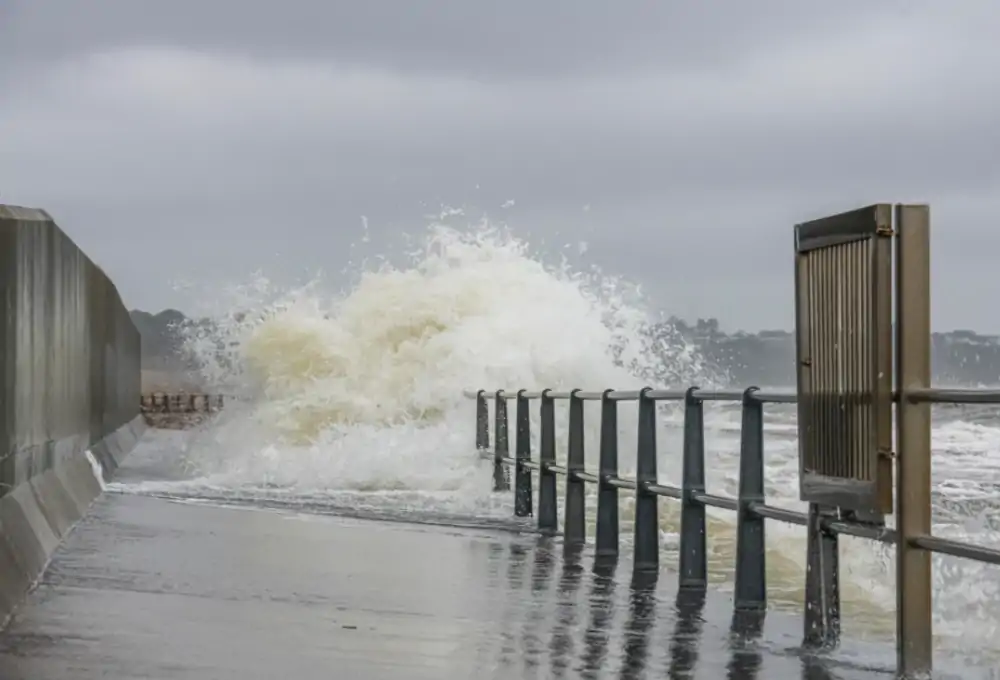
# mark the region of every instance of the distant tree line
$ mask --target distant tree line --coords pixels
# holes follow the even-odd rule
[[[790,386],[795,385],[795,337],[790,330],[765,330],[755,333],[739,331],[726,334],[716,318],[698,319],[692,323],[672,316],[653,330],[652,336],[661,335],[672,344],[679,338],[694,345],[709,368],[733,385]],[[932,335],[932,365],[935,383],[942,385],[1000,385],[1000,337],[980,334],[970,330],[949,331]],[[211,323],[206,320],[193,321],[179,311],[167,309],[157,314],[134,310],[130,313],[143,338],[143,367],[163,370],[192,368],[192,358],[183,356],[183,328],[193,323],[201,325]]]
[[[785,330],[765,330],[755,333],[739,331],[729,334],[722,331],[718,320],[714,318],[699,319],[692,324],[672,316],[663,326],[664,332],[671,332],[696,345],[707,363],[723,372],[730,382],[737,385],[793,386],[795,382],[795,334]],[[932,333],[932,368],[934,383],[941,385],[1000,385],[1000,337],[980,334],[970,330]]]

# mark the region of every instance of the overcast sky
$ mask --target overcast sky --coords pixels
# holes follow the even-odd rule
[[[373,252],[404,230],[420,230],[426,214],[445,204],[488,213],[535,242],[590,244],[585,261],[644,284],[663,309],[686,316],[719,316],[727,328],[791,327],[791,236],[793,223],[877,201],[927,201],[933,206],[935,327],[1000,331],[1000,6],[996,0],[840,0],[504,0],[0,0],[0,201],[45,208],[118,283],[127,304],[152,310],[191,307],[195,292],[174,290],[177,279],[205,286],[245,280],[258,268],[280,282],[344,268],[367,216]]]

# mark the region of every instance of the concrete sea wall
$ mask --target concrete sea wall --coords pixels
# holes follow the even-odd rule
[[[113,283],[42,210],[0,205],[0,385],[4,391],[0,395],[0,628],[43,571],[54,550],[102,490],[103,485],[141,436],[144,425],[140,415],[140,338]]]

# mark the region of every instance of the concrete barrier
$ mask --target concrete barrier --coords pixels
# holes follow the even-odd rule
[[[0,567],[0,629],[44,570],[55,548],[83,515],[146,427],[140,415],[140,338],[113,283],[42,210],[0,205],[0,388]]]

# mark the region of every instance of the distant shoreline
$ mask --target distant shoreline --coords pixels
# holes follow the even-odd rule
[[[725,376],[723,381],[733,385],[795,385],[795,336],[791,331],[766,330],[755,333],[741,332],[725,333],[717,319],[699,319],[693,323],[674,317],[652,328],[652,335],[668,347],[681,341],[695,345],[709,372]],[[142,336],[143,391],[196,391],[206,388],[194,362],[183,356],[183,337],[178,329],[193,322],[210,330],[211,320],[191,319],[178,310],[168,309],[155,314],[134,309],[129,313]],[[1000,337],[967,330],[946,331],[932,334],[932,362],[934,383],[954,386],[1000,385]]]

